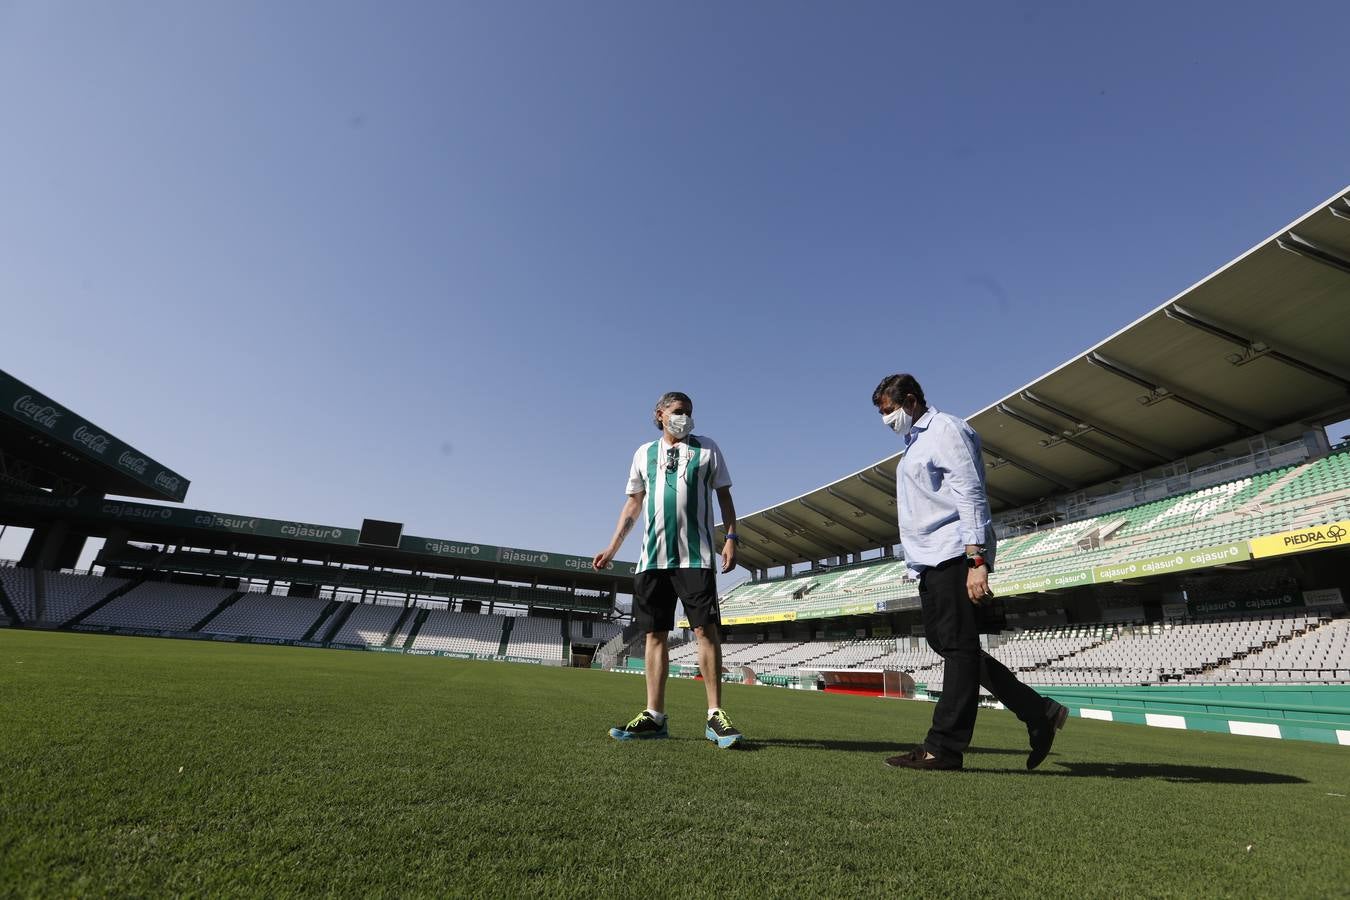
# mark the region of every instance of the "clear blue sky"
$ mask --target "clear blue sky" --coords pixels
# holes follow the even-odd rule
[[[576,3],[0,2],[0,365],[193,479],[189,506],[342,525],[370,516],[402,520],[413,533],[590,555],[611,535],[632,449],[655,436],[648,410],[665,389],[693,395],[697,430],[718,439],[730,460],[739,509],[750,512],[873,462],[898,446],[869,406],[870,391],[884,373],[914,371],[937,406],[965,415],[1072,356],[1244,250],[1350,181],[1346,49],[1350,4],[1162,3]]]

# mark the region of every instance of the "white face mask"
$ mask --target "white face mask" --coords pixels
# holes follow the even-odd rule
[[[691,433],[693,425],[692,419],[689,415],[679,414],[674,414],[665,416],[665,430],[672,438],[681,439]]]
[[[904,435],[909,431],[913,424],[912,416],[901,408],[897,408],[890,413],[883,416],[883,422],[899,435]]]

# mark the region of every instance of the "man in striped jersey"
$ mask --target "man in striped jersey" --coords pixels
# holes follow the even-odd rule
[[[663,394],[654,409],[653,420],[663,437],[637,448],[630,470],[626,500],[610,545],[593,558],[594,569],[603,570],[618,552],[625,538],[644,511],[643,544],[634,587],[634,619],[646,633],[645,664],[647,708],[626,724],[609,730],[617,741],[668,737],[667,718],[664,707],[668,662],[668,633],[674,626],[675,605],[678,597],[698,638],[698,657],[709,706],[705,736],[723,749],[733,746],[742,737],[721,707],[721,634],[714,563],[719,557],[723,574],[734,567],[736,555],[736,516],[730,491],[731,479],[721,451],[711,438],[692,434],[692,400],[680,391]],[[720,555],[714,551],[711,497],[715,491],[727,534]]]

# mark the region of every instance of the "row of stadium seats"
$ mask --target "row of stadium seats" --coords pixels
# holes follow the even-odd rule
[[[1013,633],[1006,642],[990,650],[989,654],[1014,671],[1024,671],[1043,667],[1061,659],[1075,655],[1111,639],[1114,635],[1114,627],[1106,624],[1076,625]]]
[[[1339,491],[1350,490],[1350,451],[1342,451],[1323,458],[1309,464],[1295,477],[1278,489],[1270,500],[1275,503],[1293,502]]]
[[[1303,682],[1350,681],[1350,619],[1340,619],[1294,637],[1287,642],[1277,643],[1211,671],[1188,676],[1185,681],[1218,683],[1287,682]]]
[[[59,624],[69,620],[125,584],[122,579],[100,578],[55,572],[44,572],[46,603],[42,620],[43,624]],[[22,622],[36,621],[36,591],[33,569],[6,566],[0,568],[0,587],[11,601]]]
[[[147,581],[114,598],[84,618],[80,625],[166,632],[187,632],[210,616],[199,632],[205,634],[283,640],[320,639],[332,623],[339,622],[342,610],[320,621],[332,601],[314,598],[299,598],[247,592],[213,616],[219,607],[238,592],[229,588],[215,588]],[[430,611],[410,648],[498,655],[505,635],[507,655],[561,663],[565,648],[561,619],[514,617],[509,634],[504,634],[506,616],[436,610]],[[46,605],[43,624],[61,625],[128,585],[124,579],[46,572],[44,576]],[[344,603],[350,610],[331,642],[359,646],[379,646],[390,643],[390,632],[401,617],[407,620],[392,644],[403,647],[416,619],[403,606]],[[0,567],[0,586],[23,622],[34,623],[36,612],[34,573],[30,568]],[[619,625],[606,622],[573,621],[570,632],[572,639],[590,643],[603,642],[619,634]]]
[[[206,588],[158,582],[147,582],[136,587],[97,610],[83,620],[84,625],[186,632],[210,614],[236,591],[226,588]]]
[[[1163,624],[1123,628],[1110,639],[1045,667],[1053,675],[1061,673],[1084,674],[1093,677],[1116,676],[1128,683],[1155,683],[1185,674],[1200,672],[1304,632],[1318,621],[1311,616],[1299,615],[1271,619]]]
[[[1053,685],[1147,684],[1186,681],[1254,682],[1273,681],[1350,681],[1350,619],[1329,619],[1311,611],[1165,624],[1103,623],[1058,626],[1004,633],[989,652],[1030,684]],[[939,689],[942,660],[921,639],[868,638],[842,641],[770,642],[731,641],[723,645],[723,664],[730,668],[749,666],[762,673],[808,670],[903,670]],[[670,662],[688,666],[697,665],[697,643],[672,645]]]
[[[559,620],[524,617],[515,617],[508,639],[506,654],[512,656],[546,660],[561,660],[564,649],[564,643],[561,631],[561,624]]]
[[[448,651],[470,653],[477,655],[497,655],[501,646],[505,617],[498,615],[483,615],[445,610],[435,610],[428,614],[423,625],[414,638],[411,649]]]
[[[388,639],[391,631],[405,612],[403,607],[391,605],[373,604],[357,604],[337,631],[330,640],[335,643],[357,646],[384,646]]]
[[[618,635],[622,630],[619,625],[608,622],[573,620],[571,624],[570,638],[573,643],[604,644]]]
[[[293,598],[261,593],[248,593],[224,610],[200,630],[204,633],[241,636],[262,636],[284,640],[299,640],[305,637],[328,605],[328,601],[312,598]]]

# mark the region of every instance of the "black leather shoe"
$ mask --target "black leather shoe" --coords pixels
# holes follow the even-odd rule
[[[908,753],[885,759],[885,764],[890,767],[929,770],[962,770],[962,760],[935,756],[930,757],[927,751],[922,747],[918,747]]]
[[[1043,725],[1033,730],[1029,729],[1031,745],[1031,752],[1027,759],[1026,766],[1028,770],[1034,770],[1049,754],[1058,731],[1063,728],[1069,714],[1068,708],[1056,702],[1051,708]]]

